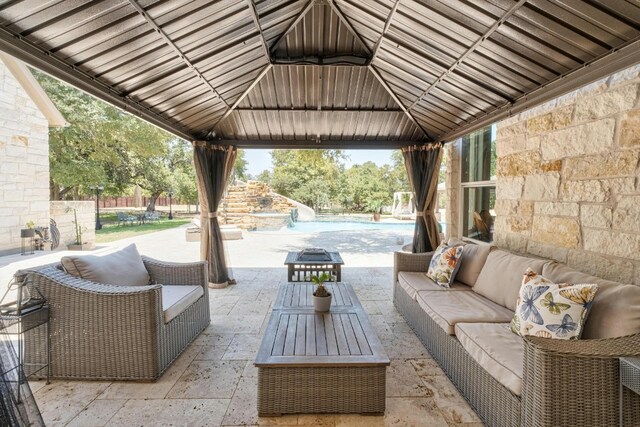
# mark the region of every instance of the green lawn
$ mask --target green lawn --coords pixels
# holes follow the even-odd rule
[[[186,218],[174,218],[172,221],[166,218],[140,225],[136,223],[132,225],[122,225],[118,226],[117,218],[115,213],[106,213],[100,215],[103,228],[96,231],[96,243],[103,243],[110,242],[138,235],[146,234],[173,228],[189,223],[191,221]]]

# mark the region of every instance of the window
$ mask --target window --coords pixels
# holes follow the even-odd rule
[[[461,140],[461,185],[462,189],[461,212],[461,235],[470,238],[487,242],[493,241],[493,236],[495,213],[496,188],[495,177],[496,163],[495,140],[495,126],[490,126],[465,136]]]

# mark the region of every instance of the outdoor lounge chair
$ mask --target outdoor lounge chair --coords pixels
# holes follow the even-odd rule
[[[64,271],[59,263],[17,272],[16,278],[37,289],[47,301],[50,307],[49,331],[51,351],[51,378],[110,380],[156,380],[210,322],[208,293],[207,264],[203,262],[182,264],[163,262],[142,256],[141,260],[148,274],[145,284],[132,286],[108,285],[76,277]],[[47,343],[41,327],[25,333],[26,362],[40,362],[44,353],[43,343]],[[140,259],[133,245],[118,252],[125,260],[135,258],[130,247]],[[99,260],[110,255],[92,258]]]

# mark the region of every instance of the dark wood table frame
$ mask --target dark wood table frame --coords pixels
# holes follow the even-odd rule
[[[326,272],[335,275],[335,281],[340,282],[341,280],[341,266],[345,263],[338,252],[328,252],[332,259],[329,261],[304,261],[298,260],[298,256],[299,252],[289,252],[284,264],[288,266],[288,282],[309,282],[311,275],[317,275]]]

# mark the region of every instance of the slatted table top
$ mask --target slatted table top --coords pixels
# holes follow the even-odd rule
[[[313,308],[313,293],[316,285],[310,283],[299,282],[297,283],[289,283],[281,286],[272,309],[309,308]],[[325,287],[332,295],[331,310],[347,308],[357,308],[361,309],[361,306],[352,287],[348,284],[337,282],[339,283],[325,283]]]
[[[275,305],[255,361],[257,367],[287,366],[291,367],[308,366],[316,367],[331,366],[387,366],[390,362],[353,290],[348,284],[332,285],[334,295],[341,295],[343,304],[346,300],[349,305],[338,305],[327,313],[316,313],[313,309],[311,299],[306,297],[309,284],[283,284],[277,302],[281,300],[282,304]]]

